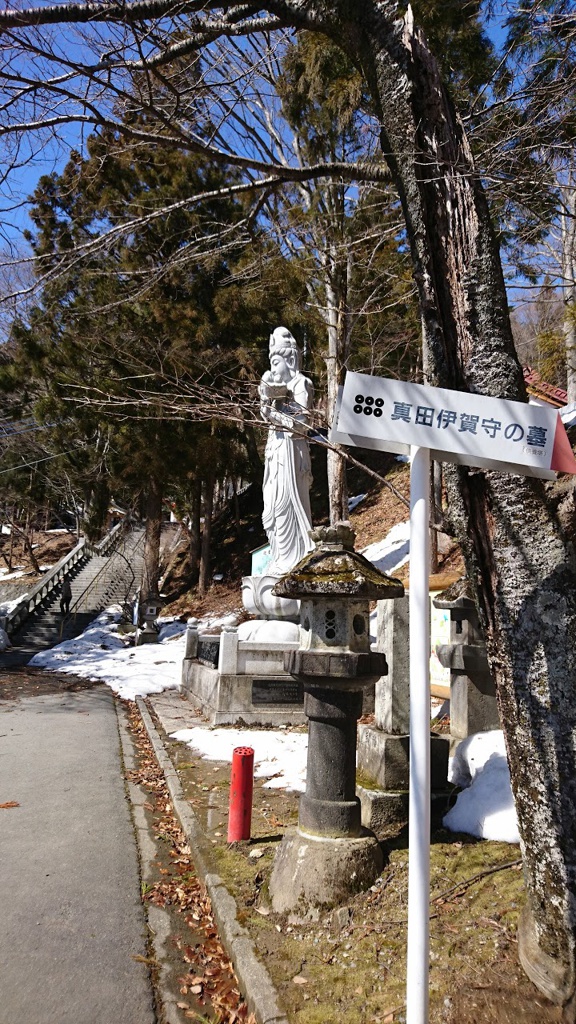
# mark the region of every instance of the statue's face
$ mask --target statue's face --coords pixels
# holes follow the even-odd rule
[[[273,373],[279,377],[282,382],[287,383],[289,382],[293,375],[293,370],[286,358],[278,353],[272,353],[270,360],[271,369]]]

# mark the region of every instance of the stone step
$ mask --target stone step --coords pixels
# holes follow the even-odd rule
[[[71,614],[63,619],[60,609],[60,587],[46,604],[39,608],[24,622],[20,630],[12,638],[12,650],[0,654],[0,668],[8,668],[27,663],[34,654],[79,635],[104,607],[110,604],[121,602],[131,597],[141,583],[143,562],[141,551],[143,530],[135,530],[126,539],[122,547],[107,556],[95,555],[87,561],[77,564],[69,575],[72,593]],[[79,610],[74,613],[74,605],[79,602]],[[86,607],[82,607],[84,594]]]

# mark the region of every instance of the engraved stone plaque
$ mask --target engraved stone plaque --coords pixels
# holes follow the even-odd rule
[[[262,678],[253,680],[252,687],[252,705],[288,705],[303,704],[303,686],[294,680],[279,680]]]

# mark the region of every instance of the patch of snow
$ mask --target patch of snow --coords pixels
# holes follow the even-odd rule
[[[16,569],[10,572],[7,568],[0,569],[0,579],[2,582],[15,579],[21,578],[30,574],[22,567],[16,567]]]
[[[209,729],[200,727],[176,731],[171,737],[186,744],[193,750],[198,752],[205,760],[231,762],[234,748],[247,746],[254,749],[254,773],[256,778],[267,778],[263,788],[278,788],[301,792],[305,791],[307,748],[307,734],[286,731],[219,728]]]
[[[366,494],[361,494],[356,496],[348,498],[348,511],[350,512],[354,510],[362,501],[364,501],[367,496]]]
[[[31,658],[30,664],[51,671],[64,672],[108,684],[123,699],[132,699],[168,689],[178,689],[180,685],[185,642],[183,623],[166,623],[161,630],[158,644],[148,644],[137,647],[128,646],[129,641],[118,634],[118,622],[123,614],[119,606],[112,606],[97,617],[79,637],[64,642]]]
[[[299,627],[297,623],[279,620],[269,620],[253,619],[240,624],[238,628],[238,637],[239,641],[264,642],[299,642]]]
[[[66,641],[33,657],[30,664],[51,671],[65,672],[107,684],[125,700],[180,687],[185,646],[186,624],[168,617],[159,618],[159,643],[133,647],[129,638],[118,634],[118,623],[122,617],[121,606],[111,606],[94,619],[79,637]],[[202,630],[237,623],[237,616],[228,614],[220,617],[213,616],[197,621]]]
[[[158,625],[160,626],[159,635],[159,640],[160,642],[177,637],[182,637],[186,630],[186,624],[178,620],[172,620],[164,621],[158,620]]]
[[[21,603],[27,599],[28,595],[29,594],[25,593],[12,600],[0,603],[0,615],[4,616],[9,614]]]
[[[382,572],[389,573],[403,565],[409,560],[410,542],[410,525],[408,520],[397,524],[389,532],[385,538],[368,546],[361,553]]]
[[[235,626],[238,622],[239,613],[231,613],[224,616],[207,616],[198,621],[197,624],[200,632],[209,632],[209,631],[219,627],[230,626]]]
[[[560,419],[566,428],[572,427],[576,425],[576,403],[571,403],[559,409]]]
[[[443,820],[444,826],[453,832],[464,832],[484,839],[519,844],[519,834],[503,734],[500,729],[472,735],[461,742],[457,748],[451,766],[449,776],[451,782],[463,788],[454,805]]]

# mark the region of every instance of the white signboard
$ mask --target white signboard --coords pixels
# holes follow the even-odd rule
[[[335,443],[409,454],[411,446],[429,448],[433,459],[552,479],[556,472],[576,473],[576,461],[557,409],[523,403],[349,372],[346,377],[330,438]]]

